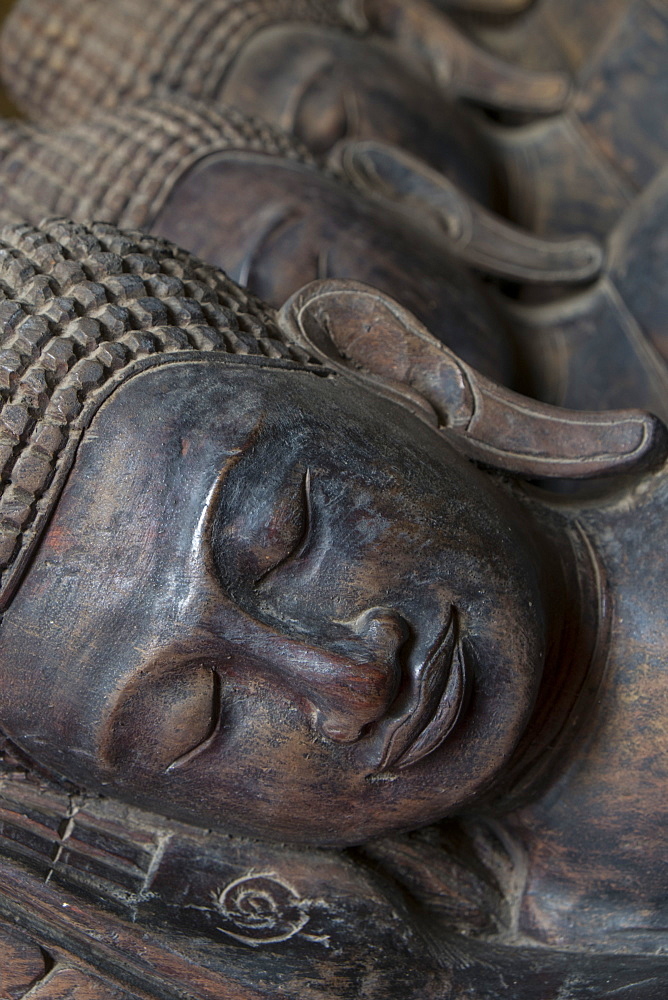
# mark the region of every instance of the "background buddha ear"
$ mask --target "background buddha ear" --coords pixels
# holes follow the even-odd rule
[[[457,449],[484,463],[529,478],[590,478],[639,470],[662,462],[668,453],[668,432],[660,420],[649,413],[634,410],[591,412],[568,410],[535,401],[495,384],[471,368],[435,339],[414,317],[393,300],[374,289],[358,283],[329,280],[311,283],[290,298],[278,316],[285,333],[330,367],[364,382],[378,393],[399,403],[441,429]]]
[[[413,222],[418,222],[452,254],[479,271],[511,280],[536,283],[578,283],[592,280],[600,274],[604,259],[603,249],[595,239],[585,235],[570,239],[544,239],[518,227],[488,211],[459,189],[441,173],[431,168],[417,158],[391,145],[375,140],[344,141],[335,147],[330,157],[330,164],[368,198],[386,203],[395,211],[406,213]]]
[[[354,0],[371,30],[390,37],[405,54],[414,59],[430,73],[435,83],[454,97],[469,100],[491,108],[512,110],[540,115],[558,112],[565,107],[571,92],[570,80],[564,73],[529,71],[505,62],[474,43],[430,0]],[[494,0],[488,7],[521,8],[521,2]]]

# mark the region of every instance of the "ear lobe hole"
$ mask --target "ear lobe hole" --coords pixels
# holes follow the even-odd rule
[[[106,763],[121,776],[125,772],[162,773],[185,762],[206,745],[218,729],[221,703],[220,680],[217,674],[209,665],[186,663],[168,665],[134,679],[121,694],[105,728],[102,751]]]

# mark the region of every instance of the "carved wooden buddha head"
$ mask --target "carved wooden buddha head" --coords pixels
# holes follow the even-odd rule
[[[109,111],[58,131],[7,121],[0,131],[0,216],[38,222],[47,215],[63,215],[83,221],[98,219],[126,227],[145,229],[182,245],[221,268],[275,307],[313,278],[360,279],[394,296],[463,359],[502,384],[517,384],[514,340],[504,325],[501,307],[472,269],[513,281],[582,284],[598,274],[603,259],[599,247],[586,237],[563,241],[540,240],[505,223],[459,192],[450,181],[385,143],[340,143],[327,170],[318,168],[304,146],[260,120],[233,110],[175,95]]]
[[[197,824],[316,842],[355,842],[388,829],[418,825],[467,802],[492,782],[523,735],[538,690],[558,604],[534,530],[506,495],[457,453],[434,427],[387,392],[328,369],[285,338],[273,315],[214,270],[150,237],[55,222],[39,230],[8,226],[3,235],[6,394],[2,414],[6,468],[0,516],[3,524],[2,726],[32,760],[74,782]]]
[[[419,825],[463,806],[494,786],[524,738],[547,674],[559,663],[561,620],[569,601],[567,541],[558,552],[529,512],[452,447],[452,441],[481,458],[532,474],[591,474],[636,462],[651,450],[662,427],[643,414],[567,416],[568,436],[554,461],[543,454],[546,426],[553,430],[555,414],[493,386],[451,356],[396,304],[361,285],[324,283],[296,298],[279,317],[215,270],[168,243],[99,223],[91,228],[55,221],[36,229],[20,225],[3,229],[3,491],[0,500],[3,617],[1,639],[2,728],[24,753],[57,776],[197,825],[316,843],[354,843],[386,831]],[[504,451],[504,429],[513,416],[524,421]],[[454,427],[450,442],[438,429],[438,422]]]
[[[239,107],[299,136],[316,155],[325,154],[340,138],[380,138],[408,148],[447,173],[468,192],[488,202],[498,196],[487,149],[469,120],[452,102],[458,95],[494,106],[511,106],[541,114],[561,108],[569,90],[565,76],[520,73],[473,46],[436,7],[424,0],[174,0],[164,0],[158,8],[151,0],[119,0],[111,6],[99,0],[82,5],[74,0],[22,0],[13,9],[2,31],[4,81],[20,108],[32,119],[51,126],[66,124],[127,101],[145,100],[163,89]]]
[[[176,241],[225,271],[276,307],[310,280],[329,277],[363,280],[395,296],[466,360],[505,385],[516,383],[514,346],[476,276],[458,260],[446,241],[384,205],[375,205],[335,174],[319,169],[303,146],[265,123],[230,109],[175,96],[110,111],[62,130],[47,131],[20,123],[5,123],[0,136],[0,215],[37,223],[47,215],[62,215],[82,221],[103,220],[123,227],[144,229]]]

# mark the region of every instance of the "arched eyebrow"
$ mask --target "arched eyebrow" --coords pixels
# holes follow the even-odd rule
[[[309,51],[304,61],[304,71],[301,87],[295,87],[290,94],[290,99],[286,101],[280,113],[278,123],[286,132],[292,132],[303,101],[323,70],[329,70],[336,62],[331,53],[325,49]]]

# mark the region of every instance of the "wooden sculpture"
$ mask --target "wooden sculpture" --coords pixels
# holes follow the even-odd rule
[[[591,238],[546,240],[514,227],[464,195],[444,176],[405,152],[373,140],[338,143],[325,170],[318,169],[303,146],[266,124],[235,111],[172,95],[135,106],[120,108],[62,130],[43,130],[20,123],[5,123],[0,136],[0,214],[36,222],[52,213],[142,228],[186,245],[277,307],[307,281],[327,277],[363,280],[396,297],[462,358],[496,380],[552,403],[593,410],[636,405],[668,418],[668,359],[662,318],[665,308],[661,232],[666,213],[666,177],[662,174],[623,216],[609,242],[607,258]],[[491,291],[470,269],[510,282],[550,288],[547,305],[528,305]],[[515,345],[520,344],[521,368],[516,363]]]
[[[495,379],[512,384],[517,380],[513,344],[478,278],[458,261],[443,240],[430,239],[408,220],[374,205],[329,173],[319,170],[305,149],[286,135],[233,109],[224,109],[178,96],[106,113],[61,131],[46,131],[6,122],[0,136],[0,210],[1,216],[38,222],[46,215],[63,215],[77,219],[99,219],[177,239],[278,307],[303,284],[318,277],[360,277],[396,295],[437,331],[447,336],[452,347]],[[588,240],[557,244],[553,264],[580,281],[600,265],[600,251]]]
[[[299,135],[364,194],[382,205],[386,218],[403,213],[400,238],[417,222],[426,244],[390,267],[386,222],[374,216],[371,227],[384,246],[380,270],[366,254],[372,240],[368,227],[360,242],[365,251],[343,261],[341,223],[357,217],[348,200],[331,203],[327,228],[301,239],[303,254],[294,252],[295,231],[322,197],[322,179],[302,190],[299,170],[272,173],[268,188],[258,178],[231,197],[250,230],[233,248],[221,245],[211,191],[225,197],[233,188],[230,166],[202,165],[184,178],[151,230],[175,240],[220,265],[276,305],[309,278],[331,276],[364,279],[393,294],[467,360],[494,377],[547,401],[577,408],[641,406],[667,416],[665,354],[659,325],[647,315],[663,312],[662,280],[653,284],[648,308],[645,282],[624,277],[631,233],[636,259],[664,259],[644,220],[660,196],[666,144],[661,118],[654,124],[665,82],[663,51],[665,20],[660,8],[643,0],[612,0],[580,12],[542,0],[520,16],[480,32],[485,41],[511,53],[541,28],[558,64],[576,75],[575,93],[564,112],[525,125],[476,121],[506,166],[494,171],[484,149],[453,126],[432,81],[422,79],[419,97],[398,96],[391,88],[409,86],[410,70],[393,62],[389,79],[375,60],[388,44],[354,37],[350,8],[240,3],[181,4],[182,19],[170,8],[115,5],[112,24],[96,15],[96,7],[62,0],[43,9],[41,0],[21,0],[4,31],[5,75],[19,102],[33,116],[51,124],[162,87],[233,101],[248,111],[259,112]],[[489,306],[477,287],[477,304],[465,308],[472,282],[450,267],[449,296],[436,289],[445,269],[433,270],[433,239],[466,263],[507,280],[585,282],[600,271],[601,255],[583,229],[609,239],[610,263],[590,291],[573,300],[566,286],[557,305],[516,308],[506,297]],[[434,73],[439,40],[461,38],[441,15],[413,3],[367,10],[370,21],[394,37],[391,59],[415,59],[416,43]],[[44,210],[135,225],[136,220],[95,211],[80,182],[67,201],[49,196],[50,186],[33,184],[26,195]],[[511,202],[504,207],[525,227],[518,232],[487,215],[469,194],[493,202],[503,173]],[[511,329],[521,357],[519,368],[496,341],[508,343],[507,333],[490,334],[495,325]],[[526,228],[573,238],[562,246],[528,241]],[[218,34],[214,56],[193,41],[205,24]],[[610,28],[594,56],[587,52],[605,14]],[[340,110],[352,106],[341,90],[354,89],[355,122],[341,122]],[[399,150],[377,149],[379,138],[404,145],[433,166]],[[87,140],[97,148],[105,142],[99,131]],[[566,24],[571,25],[571,47],[564,42]],[[454,303],[462,320],[452,319],[449,307]],[[423,116],[432,110],[436,117],[430,126]],[[323,255],[322,241],[333,249]]]
[[[493,24],[467,23],[485,45],[518,65],[567,72],[574,78],[573,96],[562,114],[532,124],[490,127],[489,137],[505,165],[511,218],[540,233],[567,234],[585,229],[600,236],[606,235],[633,201],[665,167],[668,144],[668,126],[663,111],[668,83],[668,13],[662,0],[598,0],[592,4],[574,0],[537,0],[522,17]]]
[[[668,22],[664,0],[15,0],[0,36],[0,75],[24,118],[0,121],[0,1000],[664,1000],[668,992],[668,868],[666,861],[668,382],[666,50]]]
[[[512,329],[525,370],[525,391],[546,402],[576,408],[600,409],[640,405],[668,420],[668,346],[665,338],[668,302],[664,277],[668,258],[664,235],[668,224],[668,169],[662,171],[628,207],[607,239],[600,273],[575,287],[575,267],[567,283],[538,299],[538,274],[547,275],[559,252],[570,255],[571,267],[576,261],[575,245],[594,260],[593,242],[581,239],[575,242],[547,241],[541,246],[520,229],[512,229],[478,208],[472,211],[445,177],[404,152],[372,140],[342,144],[336,152],[341,174],[367,198],[409,218],[425,232],[447,237],[459,258],[490,273],[502,274],[494,259],[505,260],[506,278],[524,268],[524,295],[528,290],[526,260],[531,256],[535,268],[528,302],[497,295],[495,302]]]
[[[76,119],[125,99],[144,98],[162,87],[234,105],[296,134],[319,156],[341,138],[378,139],[403,147],[446,174],[467,192],[527,228],[544,235],[608,234],[623,212],[664,166],[668,137],[665,120],[667,20],[664,4],[655,0],[600,0],[587,4],[561,0],[538,0],[520,17],[496,20],[497,28],[478,32],[485,43],[516,58],[507,65],[475,45],[427,0],[362,0],[340,4],[303,0],[191,0],[157,5],[147,0],[119,0],[101,17],[98,0],[19,0],[3,32],[4,81],[20,107],[33,119],[52,125]],[[493,110],[494,121],[462,112],[462,97]],[[532,59],[531,71],[517,66],[521,58]],[[550,72],[536,72],[544,65],[556,68]]]
[[[452,100],[462,98],[539,114],[562,108],[570,88],[565,75],[520,72],[476,47],[426,0],[168,0],[118,0],[111,6],[98,0],[81,5],[77,0],[21,0],[10,14],[3,33],[2,56],[4,82],[20,108],[32,119],[50,126],[68,123],[127,100],[143,100],[162,89],[232,105],[297,135],[317,156],[326,153],[339,138],[380,138],[408,148],[441,169],[469,193],[487,203],[499,202],[501,174],[492,170],[489,151],[469,117]]]
[[[0,233],[4,386],[2,410],[0,725],[6,739],[0,793],[0,912],[13,928],[1,929],[18,985],[36,981],[45,952],[65,995],[179,997],[502,998],[511,984],[517,1000],[619,996],[656,1000],[665,992],[665,717],[664,545],[668,436],[662,422],[642,412],[584,414],[541,405],[497,386],[451,354],[395,302],[367,286],[329,280],[308,286],[277,314],[209,266],[153,236],[55,221],[36,229],[18,223]],[[550,476],[593,479],[597,489],[584,500],[558,500],[523,481]],[[411,835],[403,832],[452,815],[460,817]]]
[[[602,264],[601,248],[589,238],[553,241],[536,238],[499,219],[453,188],[455,200],[463,213],[477,220],[480,232],[464,242],[411,217],[389,201],[379,205],[348,183],[345,170],[319,170],[303,146],[266,124],[236,111],[172,95],[133,106],[120,108],[62,130],[44,130],[8,121],[0,131],[0,215],[37,222],[53,213],[83,220],[93,218],[142,229],[179,241],[277,306],[311,279],[330,277],[362,279],[395,296],[465,359],[496,380],[514,386],[518,381],[513,340],[504,325],[504,307],[490,299],[487,289],[467,265],[509,280],[580,287],[596,276]]]

